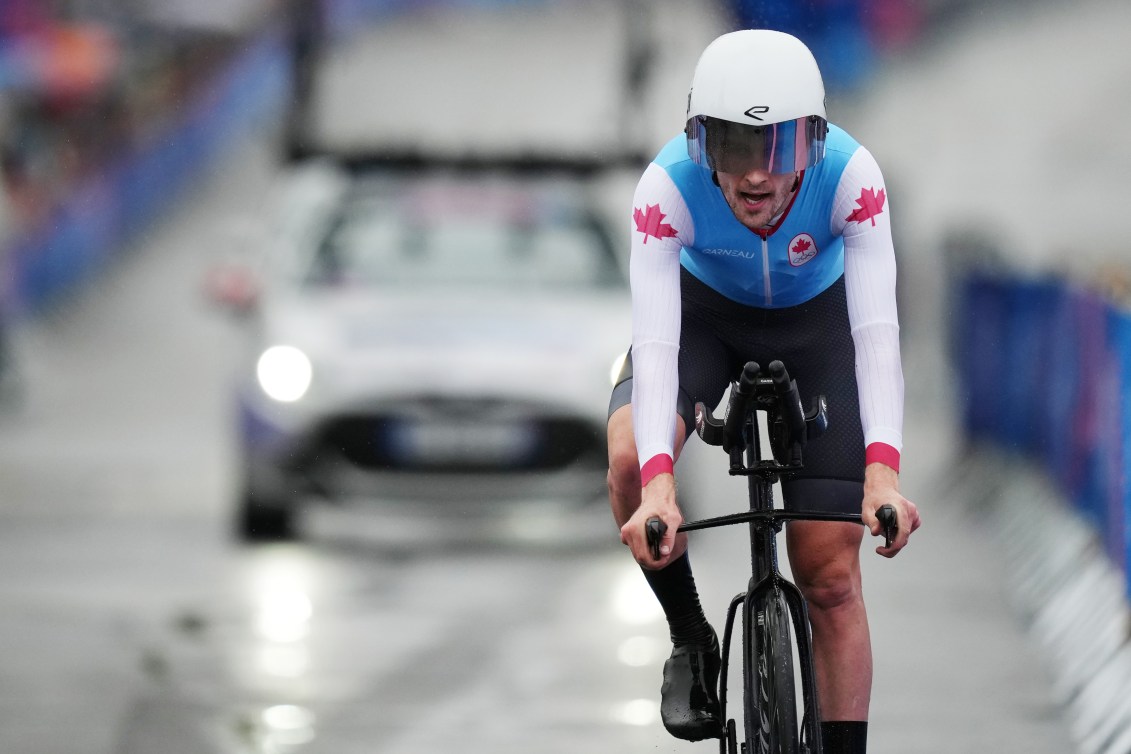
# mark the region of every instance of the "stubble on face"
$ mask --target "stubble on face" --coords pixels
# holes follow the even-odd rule
[[[769,225],[774,218],[784,210],[791,196],[797,177],[795,173],[773,174],[763,170],[755,170],[743,174],[717,173],[718,182],[724,197],[738,221],[751,230],[759,230]]]

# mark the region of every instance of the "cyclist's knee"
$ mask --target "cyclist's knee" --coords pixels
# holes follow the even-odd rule
[[[817,578],[805,580],[798,579],[798,584],[811,610],[823,612],[830,612],[846,607],[854,606],[862,602],[862,595],[858,576],[847,571],[826,573]]]
[[[861,601],[862,597],[859,552],[862,535],[861,527],[854,524],[799,522],[790,523],[787,538],[790,562],[795,581],[809,604],[816,610],[832,610]]]

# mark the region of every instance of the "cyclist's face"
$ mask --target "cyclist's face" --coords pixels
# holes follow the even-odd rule
[[[784,209],[790,198],[797,177],[795,173],[774,174],[762,169],[756,169],[743,173],[717,173],[718,183],[727,202],[737,219],[745,226],[753,230],[765,227]]]

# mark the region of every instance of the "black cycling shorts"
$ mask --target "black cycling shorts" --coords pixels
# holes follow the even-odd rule
[[[863,496],[864,446],[855,369],[855,349],[850,330],[843,277],[825,291],[801,305],[779,309],[761,309],[740,304],[720,294],[681,268],[682,319],[678,365],[680,386],[676,407],[689,436],[694,430],[694,407],[697,401],[716,408],[731,381],[738,376],[746,362],[752,360],[764,367],[772,360],[781,360],[797,383],[806,411],[817,394],[827,397],[829,426],[825,433],[808,441],[804,453],[804,467],[781,484],[786,509],[859,513]],[[631,353],[611,395],[609,413],[631,402]]]

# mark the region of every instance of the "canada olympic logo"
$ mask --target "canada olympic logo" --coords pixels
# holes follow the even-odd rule
[[[794,237],[790,242],[788,246],[789,263],[795,267],[800,266],[808,262],[816,256],[819,251],[813,238],[808,233],[801,233]]]

